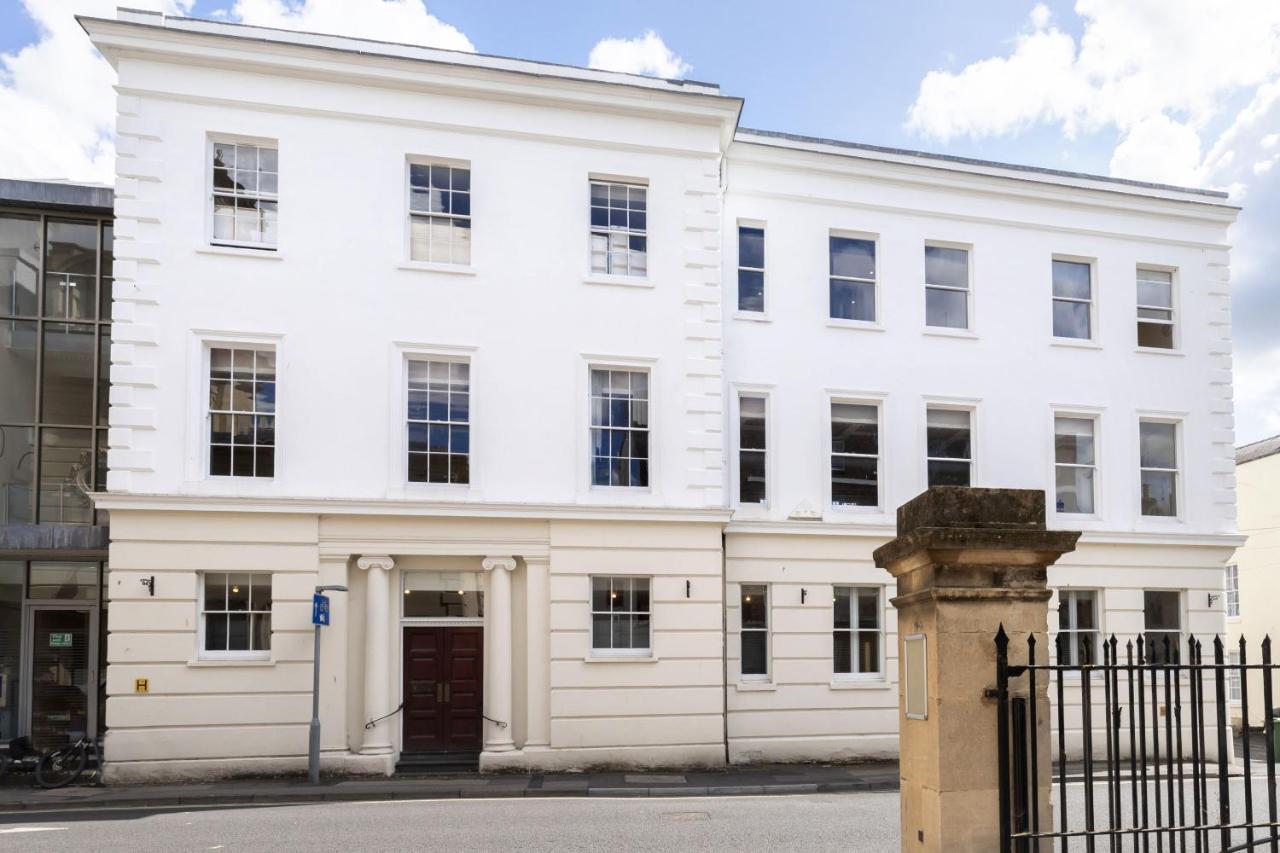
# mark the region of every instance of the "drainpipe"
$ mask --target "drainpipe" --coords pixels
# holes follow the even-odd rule
[[[722,526],[722,604],[721,608],[722,624],[722,729],[726,767],[730,762],[728,736],[728,684],[727,653],[727,552],[726,548],[727,534]]]

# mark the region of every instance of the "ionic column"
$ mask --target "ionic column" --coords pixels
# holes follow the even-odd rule
[[[390,556],[361,556],[357,562],[358,569],[366,572],[366,587],[364,701],[364,723],[384,716],[392,709],[388,707],[389,695],[390,647],[385,630],[388,623],[389,593],[389,571],[395,566]],[[361,754],[386,754],[392,751],[388,721],[383,719],[370,728],[365,729]]]
[[[524,556],[526,569],[527,629],[527,723],[525,749],[547,748],[549,744],[550,634],[549,561],[545,556]]]
[[[485,557],[481,564],[490,579],[486,609],[488,620],[486,641],[489,645],[489,657],[485,683],[486,722],[484,750],[488,752],[503,752],[515,750],[512,736],[512,622],[510,576],[516,565],[515,559],[509,556]],[[499,726],[495,720],[506,725]]]

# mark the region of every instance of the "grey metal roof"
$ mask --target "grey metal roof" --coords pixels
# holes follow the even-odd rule
[[[1254,461],[1280,453],[1280,435],[1278,435],[1236,448],[1236,465]]]
[[[92,210],[110,214],[114,205],[114,193],[112,188],[106,185],[57,181],[20,180],[0,178],[0,206],[49,208],[73,210]]]
[[[1143,189],[1178,192],[1198,195],[1217,200],[1226,200],[1230,194],[1220,190],[1193,188],[1061,170],[1051,168],[1009,163],[890,147],[774,131],[744,128],[738,128],[739,135],[751,135],[813,145],[823,145],[871,153],[910,157],[917,157],[949,163],[989,168],[996,168],[1071,179],[1097,181]]]

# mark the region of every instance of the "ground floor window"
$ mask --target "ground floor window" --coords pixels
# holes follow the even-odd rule
[[[768,586],[752,584],[741,586],[740,611],[741,615],[740,648],[741,674],[744,680],[762,680],[768,678],[768,633]]]
[[[272,586],[270,573],[247,573],[205,572],[203,578],[201,607],[202,657],[269,657],[271,645],[271,626]]]
[[[1149,663],[1177,662],[1181,656],[1181,597],[1179,591],[1163,590],[1144,590],[1144,648],[1145,660]]]
[[[1079,665],[1097,663],[1101,660],[1100,631],[1098,616],[1098,593],[1093,590],[1081,590],[1072,589],[1058,591],[1058,653],[1061,657],[1060,664]]]
[[[650,604],[650,579],[642,577],[595,576],[591,579],[592,589],[591,603],[592,615],[592,652],[598,655],[644,656],[650,653],[651,645]]]
[[[879,588],[838,586],[834,588],[833,652],[833,669],[836,676],[881,675],[881,646],[882,626]]]

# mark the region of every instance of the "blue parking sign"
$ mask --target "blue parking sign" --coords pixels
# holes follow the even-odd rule
[[[330,599],[326,596],[318,593],[313,595],[313,608],[312,621],[314,625],[327,626],[330,624]]]

